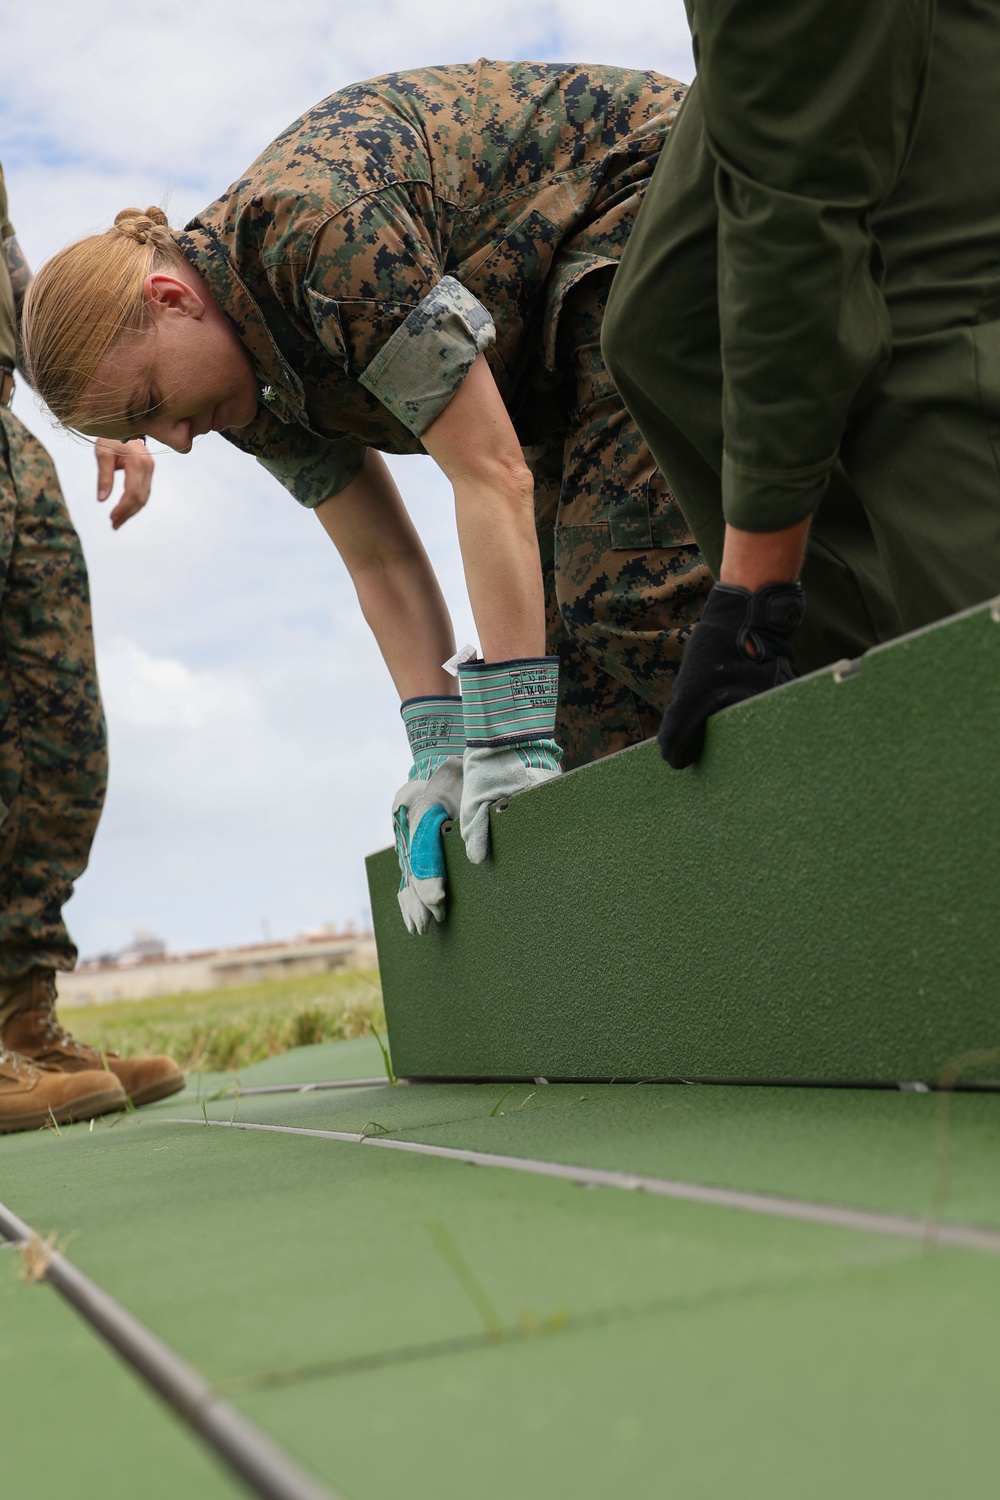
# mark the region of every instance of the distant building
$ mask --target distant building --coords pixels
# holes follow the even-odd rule
[[[284,976],[305,976],[345,969],[375,968],[377,963],[374,936],[370,931],[359,931],[350,923],[342,931],[330,925],[308,930],[292,941],[262,943],[168,956],[165,943],[146,932],[137,932],[134,941],[118,955],[82,961],[74,972],[57,974],[58,999],[63,1006],[148,998],[250,984]]]
[[[124,966],[141,963],[151,959],[162,959],[166,957],[167,951],[165,942],[143,929],[138,929],[133,940],[117,957],[116,961],[119,965]]]

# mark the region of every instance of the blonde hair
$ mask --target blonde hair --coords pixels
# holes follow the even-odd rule
[[[62,425],[79,428],[84,421],[113,420],[123,415],[122,411],[99,411],[84,398],[94,376],[114,346],[126,337],[146,331],[151,323],[143,293],[143,282],[151,272],[176,263],[182,255],[162,209],[152,206],[145,210],[125,208],[116,216],[113,227],[68,246],[43,265],[30,284],[25,301],[22,324],[22,363],[27,377]]]

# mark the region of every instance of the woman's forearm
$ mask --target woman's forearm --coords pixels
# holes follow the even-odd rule
[[[455,653],[454,635],[447,607],[428,558],[385,463],[379,454],[369,449],[362,470],[345,489],[316,507],[317,517],[336,546],[352,578],[365,619],[372,630],[401,699],[455,694],[458,686],[440,665]]]
[[[530,472],[516,470],[493,475],[490,480],[463,478],[454,480],[457,525],[470,602],[478,631],[482,656],[488,662],[543,655],[545,647],[545,624],[542,576],[533,510],[533,487]]]
[[[373,633],[401,700],[415,697],[457,694],[457,683],[440,665],[455,653],[455,639],[448,610],[426,555],[420,554],[360,568],[352,576],[362,612]]]
[[[485,661],[542,656],[545,648],[545,608],[540,559],[534,521],[532,476],[524,461],[518,439],[484,356],[480,354],[443,412],[423,434],[423,444],[451,481],[455,495],[457,524],[469,597]]]

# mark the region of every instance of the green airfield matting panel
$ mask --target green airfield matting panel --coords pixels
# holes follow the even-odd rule
[[[185,1093],[129,1116],[0,1140],[0,1197],[8,1210],[66,1243],[70,1260],[175,1352],[324,1495],[351,1500],[446,1500],[670,1495],[671,1500],[834,1500],[848,1494],[931,1497],[995,1483],[996,1319],[1000,1312],[1000,1100],[996,1095],[693,1085],[376,1084],[302,1091],[311,1082],[375,1077],[381,1060],[374,1041],[310,1047],[230,1077],[193,1080]],[[295,1500],[301,1489],[257,1489],[231,1477],[47,1287],[18,1281],[16,1250],[0,1251],[0,1402],[4,1495],[60,1500],[69,1492],[111,1500],[173,1493],[191,1500],[248,1492]],[[586,1190],[591,1168],[615,1184]],[[475,1169],[445,1152],[480,1153]],[[545,1175],[570,1163],[578,1181]],[[946,1243],[965,1233],[977,1250]]]
[[[126,1492],[143,1500],[178,1500],[178,1496],[197,1496],[201,1500],[233,1500],[246,1492],[120,1363],[73,1312],[46,1289],[23,1281],[14,1247],[8,1244],[0,1259],[0,1492],[9,1500],[45,1500],[51,1497],[125,1496]]]
[[[400,1075],[415,1078],[680,1078],[807,1081],[996,1080],[1000,1075],[1000,806],[996,773],[1000,726],[1000,607],[998,600],[741,705],[712,720],[702,762],[679,774],[666,767],[651,741],[522,795],[492,817],[493,860],[479,868],[468,863],[456,828],[445,837],[450,902],[447,922],[419,939],[406,933],[397,906],[398,867],[390,849],[368,859],[369,883],[393,1058]]]

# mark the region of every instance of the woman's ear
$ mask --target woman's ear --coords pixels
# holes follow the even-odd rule
[[[182,278],[164,271],[156,271],[149,274],[143,282],[143,295],[148,311],[155,317],[170,313],[197,318],[203,317],[205,310],[205,301],[191,285]]]

